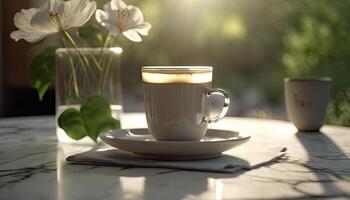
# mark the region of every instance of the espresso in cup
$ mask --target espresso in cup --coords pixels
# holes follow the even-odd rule
[[[222,89],[211,89],[212,81],[212,75],[213,71],[212,67],[142,67],[142,77],[144,85],[144,97],[147,122],[150,133],[158,140],[199,140],[204,137],[209,123],[217,121],[226,114],[229,102],[227,94]],[[225,97],[224,107],[222,113],[212,118],[210,116],[210,107],[209,96],[213,94],[218,94]]]

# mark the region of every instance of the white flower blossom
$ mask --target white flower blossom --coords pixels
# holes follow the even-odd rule
[[[140,35],[146,36],[151,28],[151,24],[145,21],[142,13],[140,9],[136,7],[131,5],[127,5],[121,0],[111,0],[110,2],[104,5],[104,10],[97,9],[95,15],[97,22],[101,24],[101,25],[109,30],[111,35],[117,36],[121,33],[126,37],[132,41],[137,42],[143,41]]]
[[[49,35],[59,32],[62,32],[74,27],[79,27],[85,24],[92,16],[96,9],[96,4],[94,1],[90,2],[90,0],[71,0],[67,1],[59,0],[50,0],[38,8],[23,9],[19,12],[15,14],[14,21],[15,25],[19,30],[15,31],[11,33],[10,37],[16,41],[23,39],[30,43],[36,42],[43,39]]]

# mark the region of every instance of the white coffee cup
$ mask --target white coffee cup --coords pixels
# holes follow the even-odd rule
[[[300,78],[284,78],[285,97],[285,101],[287,113],[289,120],[292,121],[299,131],[318,131],[324,123],[328,105],[330,92],[331,78],[327,77],[304,77]]]
[[[204,136],[207,130],[209,123],[213,123],[218,121],[226,115],[230,103],[228,95],[224,90],[217,88],[212,88],[212,83],[213,67],[209,66],[146,66],[142,68],[142,77],[145,94],[144,99],[145,111],[147,120],[148,128],[153,137],[158,140],[184,141],[195,140],[201,140]],[[213,95],[218,95],[223,97],[223,106],[220,113],[215,116],[211,116],[210,97]]]

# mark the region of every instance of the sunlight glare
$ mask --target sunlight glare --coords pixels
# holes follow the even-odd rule
[[[227,17],[222,23],[221,28],[222,35],[230,39],[241,39],[245,37],[246,33],[246,32],[245,28],[241,20],[236,16],[229,16],[231,17]]]

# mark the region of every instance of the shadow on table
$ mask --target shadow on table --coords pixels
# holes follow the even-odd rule
[[[205,172],[197,171],[193,173],[195,171],[182,170],[178,169],[152,168],[147,169],[147,168],[126,167],[118,170],[107,170],[99,173],[109,176],[117,177],[118,182],[122,184],[129,179],[121,180],[125,177],[130,178],[144,177],[143,186],[143,195],[142,199],[148,200],[161,199],[175,199],[173,200],[183,199],[186,197],[194,198],[203,193],[209,190],[214,190],[213,194],[222,189],[222,184],[218,178],[234,178],[246,172],[248,170],[242,170],[235,173],[225,173]],[[128,188],[120,188],[122,193],[128,191],[122,191]],[[148,169],[152,173],[147,173]]]
[[[115,197],[124,198],[128,195],[132,194],[137,198],[149,200],[158,199],[182,199],[186,197],[197,196],[209,190],[216,190],[223,186],[219,179],[220,178],[232,178],[241,175],[248,170],[241,170],[236,173],[215,173],[201,172],[193,173],[193,171],[185,171],[178,169],[170,169],[162,168],[154,169],[153,167],[147,168],[134,167],[130,166],[118,167],[108,167],[100,168],[97,166],[92,166],[93,170],[88,171],[89,175],[84,175],[83,181],[79,181],[80,177],[64,176],[64,174],[72,174],[72,169],[76,169],[75,165],[64,164],[61,169],[60,173],[66,179],[61,181],[65,182],[65,185],[76,186],[77,191],[82,191],[78,188],[88,188],[98,180],[98,185],[105,187],[113,185],[115,191],[119,191],[113,195],[119,194]],[[225,155],[226,159],[234,159],[239,163],[248,165],[248,162],[237,157]],[[69,188],[69,190],[75,190],[74,188]],[[88,165],[83,167],[89,168]],[[146,163],[150,161],[145,160]],[[107,166],[104,163],[103,166]]]
[[[133,156],[129,153],[115,149],[106,150],[96,147],[81,154],[75,154],[67,158],[70,163],[79,164],[80,166],[64,163],[61,169],[60,173],[65,179],[66,184],[77,189],[69,188],[69,190],[80,191],[79,188],[88,188],[99,180],[97,185],[105,187],[113,186],[114,191],[110,196],[115,196],[117,191],[118,197],[123,198],[131,194],[135,195],[139,198],[148,200],[155,199],[179,199],[195,197],[205,193],[209,190],[210,195],[222,193],[222,185],[221,178],[235,178],[248,171],[247,169],[251,164],[246,160],[230,155],[225,155],[212,161],[208,160],[204,160],[195,162],[183,161],[183,163],[174,165],[174,163],[154,160],[144,160],[140,163],[140,158]],[[64,176],[64,174],[70,174],[72,170],[77,170],[82,171],[81,168],[91,168],[86,175],[86,170],[83,174],[75,176]],[[276,163],[272,159],[262,164],[252,164],[257,168],[263,165],[268,165]],[[232,171],[232,173],[225,173],[207,172],[207,170],[221,170]],[[198,169],[190,171],[191,167],[195,167]],[[87,165],[82,167],[81,164]],[[78,180],[84,179],[83,182]],[[106,167],[98,167],[100,166],[108,166]],[[183,170],[180,170],[181,166]]]
[[[214,190],[214,194],[218,192],[221,193],[222,188],[222,184],[219,178],[232,178],[237,177],[242,174],[248,170],[243,169],[238,171],[234,173],[225,173],[209,172],[193,170],[169,169],[163,168],[161,171],[149,176],[145,176],[144,185],[144,194],[143,199],[147,200],[162,199],[175,199],[173,200],[182,199],[188,197],[198,198],[197,196],[209,190]],[[228,155],[224,155],[221,159],[231,159],[235,160],[235,163],[240,163],[240,165],[249,165],[247,161],[240,158]],[[128,176],[126,177],[140,176],[140,174],[136,174],[131,170],[125,170],[125,173],[118,173],[118,176]],[[135,167],[136,171],[143,171],[142,168],[137,169]]]
[[[308,155],[307,167],[318,177],[319,182],[322,186],[325,194],[344,194],[345,192],[340,188],[333,184],[331,176],[341,177],[342,170],[339,170],[339,166],[340,167],[350,166],[350,160],[344,152],[339,148],[337,144],[330,139],[325,133],[321,132],[299,132],[295,134],[297,138],[301,143],[305,149]]]

